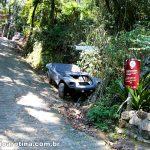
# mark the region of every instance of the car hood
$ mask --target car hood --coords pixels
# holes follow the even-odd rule
[[[65,75],[69,76],[67,75],[72,76],[89,76],[89,74],[85,72],[73,72],[67,71],[66,70]]]

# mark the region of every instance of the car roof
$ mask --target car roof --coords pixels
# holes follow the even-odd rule
[[[80,68],[76,65],[72,64],[68,64],[58,63],[50,63],[45,66],[48,68],[49,68],[49,67],[54,69],[58,72],[65,72],[67,71],[72,72],[80,72]]]

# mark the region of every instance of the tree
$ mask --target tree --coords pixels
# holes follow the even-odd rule
[[[117,31],[124,30],[130,31],[129,30],[133,29],[134,24],[135,24],[139,21],[145,21],[150,19],[150,10],[149,12],[150,5],[150,1],[148,0],[120,0],[99,0],[95,0],[95,3],[98,8],[99,6],[99,11],[101,11],[105,20],[107,20],[107,21],[106,25],[108,30],[110,28]]]
[[[50,9],[51,7],[50,14],[50,26],[53,27],[55,22],[55,13],[54,15],[55,11],[55,0],[51,0],[51,2],[50,7],[51,5]]]
[[[34,0],[33,3],[33,8],[34,6],[31,18],[31,28],[30,35],[32,35],[33,30],[34,26],[34,22],[35,14],[38,4],[42,1],[40,0]]]
[[[6,6],[7,2],[7,0],[0,0],[0,3],[4,6]]]

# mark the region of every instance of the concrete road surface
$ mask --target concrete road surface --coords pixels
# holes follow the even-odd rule
[[[72,127],[65,123],[64,119],[58,112],[51,108],[51,104],[57,103],[63,103],[50,89],[49,85],[42,82],[39,78],[27,64],[18,56],[16,54],[13,49],[13,45],[10,41],[6,40],[0,40],[0,150],[64,150],[103,150],[107,149],[105,145],[104,141],[96,139],[85,134],[72,128]]]

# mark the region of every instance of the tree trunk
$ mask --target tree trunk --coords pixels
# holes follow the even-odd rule
[[[51,4],[50,17],[50,26],[53,27],[55,22],[55,13],[54,15],[55,9],[55,0],[51,0]]]
[[[33,30],[34,26],[34,19],[36,10],[39,3],[36,3],[34,6],[34,8],[32,14],[31,27],[30,35],[32,35]]]
[[[112,14],[112,10],[110,6],[110,1],[109,0],[105,0],[106,5],[108,12]]]
[[[32,34],[34,26],[34,22],[35,14],[38,4],[42,1],[40,0],[34,0],[33,3],[34,8],[32,13],[31,22],[31,27],[30,36]]]

